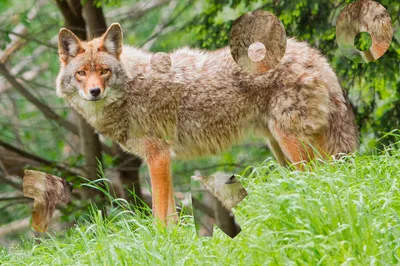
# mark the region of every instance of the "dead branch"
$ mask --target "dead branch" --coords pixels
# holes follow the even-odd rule
[[[13,123],[17,123],[19,115],[19,111],[18,106],[15,100],[11,95],[7,95],[11,104],[12,108],[11,107],[9,111],[13,112],[12,113],[9,117],[11,121],[11,127],[14,134],[16,140],[19,145],[22,146],[22,141],[20,133],[20,127],[18,127]],[[4,110],[4,113],[8,112],[6,111],[8,110]]]
[[[11,176],[0,158],[0,180],[1,180],[6,183],[19,190],[21,190],[22,186],[21,187],[21,182],[18,181],[20,180],[16,180],[13,176]]]
[[[25,43],[26,42],[20,39],[15,40],[12,44],[7,46],[7,48],[3,51],[5,52],[1,52],[0,57],[0,62],[4,63],[7,62],[11,55],[22,47]]]
[[[7,149],[8,151],[5,152],[9,152],[11,151],[20,155],[24,158],[26,158],[43,164],[48,165],[53,165],[53,163],[45,159],[33,154],[31,154],[25,151],[11,145],[0,140],[0,146],[1,146]],[[0,154],[1,156],[1,152]]]
[[[6,198],[9,197],[22,197],[23,195],[23,193],[21,191],[15,190],[11,192],[4,192],[0,193],[0,195],[3,195],[1,196]]]
[[[215,218],[215,214],[213,208],[205,204],[199,200],[198,200],[194,197],[192,197],[192,202],[193,208],[195,208],[201,211],[209,216],[209,217],[214,218]]]
[[[195,180],[201,181],[207,190],[229,211],[230,211],[238,204],[248,195],[247,192],[243,186],[234,175],[221,172],[217,172],[212,175],[208,176],[193,176],[192,178]]]

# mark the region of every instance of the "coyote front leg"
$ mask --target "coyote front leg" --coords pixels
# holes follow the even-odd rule
[[[173,194],[173,190],[172,179],[170,170],[171,160],[169,152],[163,151],[155,151],[153,150],[147,158],[147,162],[149,169],[151,179],[152,197],[152,207],[153,215],[158,219],[164,223],[168,224],[177,220],[176,211]]]

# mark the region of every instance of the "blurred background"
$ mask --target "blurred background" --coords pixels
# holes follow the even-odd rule
[[[56,212],[57,222],[52,224],[52,230],[60,230],[71,225],[88,211],[89,202],[101,203],[104,199],[98,191],[80,185],[90,180],[106,177],[112,181],[116,196],[131,200],[133,204],[142,204],[133,195],[150,204],[149,179],[145,164],[140,159],[122,152],[118,146],[95,132],[61,99],[57,98],[55,91],[55,81],[59,68],[57,49],[57,35],[60,27],[67,27],[82,39],[88,39],[101,35],[112,22],[119,22],[123,29],[125,45],[132,45],[156,52],[169,52],[179,47],[186,46],[205,49],[215,49],[228,45],[229,33],[232,23],[243,13],[257,9],[269,11],[279,17],[285,27],[287,35],[308,42],[322,51],[327,57],[349,96],[354,108],[361,133],[361,153],[372,153],[393,141],[390,132],[400,127],[400,5],[398,1],[386,0],[379,1],[390,13],[395,34],[390,48],[382,58],[368,64],[356,64],[344,57],[338,49],[335,38],[335,25],[340,12],[350,1],[328,0],[266,0],[262,1],[244,0],[216,1],[153,0],[146,1],[96,0],[0,0],[0,245],[9,245],[21,240],[21,235],[33,237],[29,226],[33,200],[22,197],[23,168],[36,169],[62,177],[74,183],[73,201],[67,206]],[[219,171],[240,174],[260,164],[271,155],[263,140],[249,136],[248,141],[218,156],[176,162],[173,166],[174,185],[178,199],[187,204],[190,187],[190,178],[194,173],[206,175]],[[365,50],[372,44],[368,34],[360,34],[355,41],[358,50]],[[103,171],[99,174],[98,165],[102,165]]]

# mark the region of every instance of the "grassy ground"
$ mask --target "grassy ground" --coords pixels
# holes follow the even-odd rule
[[[0,265],[7,265],[164,265],[260,265],[264,264],[279,265],[385,265],[400,264],[400,221],[399,217],[400,205],[399,178],[400,174],[400,151],[390,149],[380,155],[357,156],[316,166],[313,172],[296,172],[277,166],[272,159],[243,174],[240,180],[245,186],[250,195],[233,211],[243,231],[233,240],[216,228],[212,238],[203,238],[196,235],[191,216],[182,217],[182,223],[169,229],[164,229],[152,223],[151,219],[139,216],[123,206],[116,208],[110,218],[105,220],[94,210],[87,220],[64,234],[45,239],[39,245],[30,240],[9,249],[0,250]]]

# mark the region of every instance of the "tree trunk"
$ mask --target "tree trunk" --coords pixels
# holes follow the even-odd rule
[[[82,14],[87,26],[87,39],[90,40],[103,34],[107,29],[107,27],[105,19],[102,8],[100,7],[96,7],[93,2],[95,2],[92,0],[87,0],[84,5],[83,7]]]
[[[85,119],[79,115],[78,117],[79,121],[79,127],[81,147],[81,151],[84,156],[85,164],[84,168],[88,179],[93,180],[100,178],[97,176],[98,171],[97,167],[100,162],[102,166],[101,146],[98,134],[94,132],[93,128],[88,125]]]
[[[139,175],[139,169],[141,165],[142,161],[140,158],[131,155],[125,152],[118,146],[118,151],[119,155],[118,160],[119,176],[121,181],[123,185],[126,189],[125,194],[125,198],[128,200],[132,199],[129,192],[130,191],[134,192],[135,197],[134,202],[139,205],[139,201],[136,200],[136,197],[143,200],[143,196],[141,191]]]

